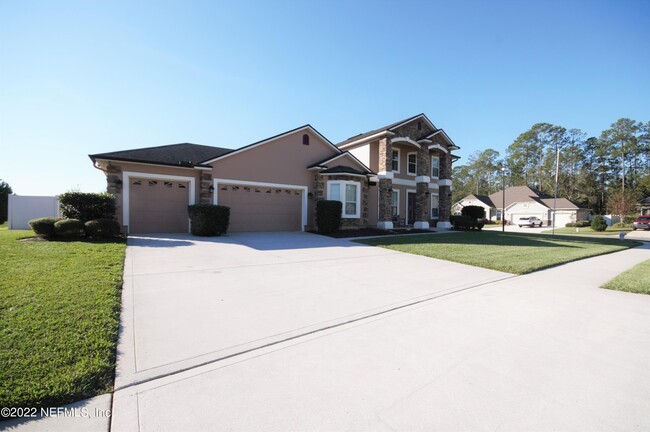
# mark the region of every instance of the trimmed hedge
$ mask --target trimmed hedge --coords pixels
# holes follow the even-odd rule
[[[598,231],[601,232],[606,230],[607,228],[607,224],[604,218],[600,215],[596,215],[591,223],[591,227],[594,231]]]
[[[83,237],[85,233],[84,227],[84,223],[77,219],[63,219],[57,221],[54,225],[55,233],[57,236],[69,238],[74,238]]]
[[[202,204],[188,206],[189,215],[191,222],[191,234],[197,236],[218,236],[226,233],[229,226],[230,208],[226,206]]]
[[[57,196],[60,203],[61,213],[64,218],[71,219],[77,219],[84,222],[101,219],[115,219],[116,201],[113,195],[106,193],[92,193],[68,192]]]
[[[590,221],[579,221],[575,222],[571,222],[566,224],[565,227],[588,227],[592,224],[591,223]]]
[[[469,230],[476,229],[481,231],[484,225],[483,220],[476,220],[469,216],[465,215],[455,216],[450,216],[450,221],[452,225],[454,230]]]
[[[120,235],[120,228],[119,224],[116,220],[112,219],[97,219],[86,222],[84,225],[85,232],[88,237],[95,238],[107,238],[116,237]]]
[[[55,223],[61,219],[59,218],[43,217],[30,220],[28,223],[34,232],[38,235],[47,237],[51,237],[55,235]]]
[[[328,200],[321,200],[316,202],[316,215],[317,229],[320,234],[330,234],[335,232],[341,227],[342,204],[340,201]]]
[[[475,220],[484,219],[486,215],[484,207],[471,205],[470,206],[466,206],[461,209],[461,215],[470,217],[471,218]]]

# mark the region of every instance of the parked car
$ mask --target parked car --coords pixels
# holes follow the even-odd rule
[[[517,224],[520,227],[526,226],[533,227],[537,226],[541,227],[543,223],[542,220],[537,217],[533,216],[529,217],[522,217],[518,219]]]
[[[644,216],[640,216],[635,220],[633,222],[633,230],[642,229],[646,230],[650,229],[650,215],[646,215]]]

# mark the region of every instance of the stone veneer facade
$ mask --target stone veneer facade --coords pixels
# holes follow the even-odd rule
[[[312,196],[310,199],[313,203],[314,208],[313,215],[312,227],[317,227],[317,217],[315,209],[316,202],[327,199],[326,190],[327,181],[334,181],[338,180],[359,182],[361,186],[360,197],[360,218],[341,218],[341,229],[362,228],[368,227],[368,219],[369,209],[368,204],[370,185],[367,177],[362,178],[360,177],[344,175],[331,175],[323,176],[319,172],[315,172],[314,176]]]

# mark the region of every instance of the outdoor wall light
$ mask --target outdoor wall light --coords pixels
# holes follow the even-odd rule
[[[210,193],[213,193],[215,189],[213,185],[210,185],[208,189]]]

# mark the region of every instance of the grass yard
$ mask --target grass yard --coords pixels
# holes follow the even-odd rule
[[[584,235],[597,235],[614,236],[618,236],[621,230],[627,233],[632,232],[632,228],[615,228],[609,227],[604,231],[601,232],[595,231],[589,227],[581,227],[577,233],[575,227],[562,227],[554,229],[556,234]],[[553,233],[553,229],[549,229],[542,232],[544,234],[549,234]]]
[[[470,232],[426,235],[359,240],[360,243],[471,265],[516,274],[523,274],[585,258],[618,251],[641,245],[643,243],[625,240],[561,236],[541,236],[537,234],[513,233],[504,233],[492,231]]]
[[[629,270],[619,275],[605,284],[603,288],[622,291],[645,294],[650,294],[650,259],[635,266]]]
[[[0,407],[24,407],[57,406],[112,390],[120,308],[120,298],[125,245],[124,241],[90,242],[71,241],[67,242],[22,241],[18,238],[33,236],[32,231],[8,231],[5,225],[0,232]]]

